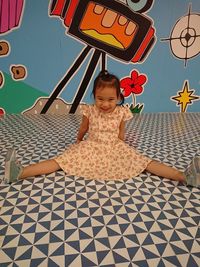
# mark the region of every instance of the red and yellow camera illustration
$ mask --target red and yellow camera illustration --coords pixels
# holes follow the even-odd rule
[[[59,1],[53,1],[51,5],[51,16],[59,16],[64,21],[64,25],[69,28],[68,33],[76,37],[87,44],[104,51],[109,54],[119,59],[126,61],[131,61],[135,63],[139,62],[145,59],[152,46],[155,41],[155,30],[152,25],[152,21],[146,16],[134,11],[129,6],[118,1],[96,0],[83,0],[79,1],[75,0],[73,1],[57,0]],[[144,2],[149,5],[149,1],[136,1],[139,2]]]
[[[43,102],[42,109],[38,112],[45,113],[60,100],[57,98],[68,82],[76,73],[85,60],[91,50],[94,51],[92,55],[71,106],[69,113],[75,113],[85,93],[100,59],[102,70],[106,69],[106,56],[107,54],[115,58],[119,61],[129,62],[135,64],[143,62],[148,56],[156,40],[155,31],[152,20],[144,14],[153,5],[153,0],[136,0],[138,1],[124,0],[119,1],[113,0],[56,0],[51,0],[49,7],[49,13],[50,17],[57,17],[62,20],[63,25],[66,29],[66,34],[73,37],[76,40],[84,44],[84,48],[74,61],[71,67],[67,71],[64,77],[59,82],[49,98]]]

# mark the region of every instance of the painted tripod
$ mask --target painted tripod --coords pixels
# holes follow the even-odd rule
[[[95,49],[92,57],[90,61],[87,69],[84,76],[78,91],[73,102],[70,110],[69,113],[75,113],[78,106],[85,92],[96,67],[98,63],[100,57],[101,55],[101,66],[102,70],[105,70],[106,60],[106,56],[105,52]],[[67,83],[79,67],[81,66],[92,47],[88,45],[82,51],[81,53],[72,66],[67,72],[63,78],[56,87],[46,103],[41,112],[41,114],[45,114],[48,110],[53,102],[61,92]]]

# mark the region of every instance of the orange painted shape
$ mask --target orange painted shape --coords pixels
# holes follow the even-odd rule
[[[139,61],[148,45],[150,41],[154,35],[155,30],[153,30],[155,29],[151,27],[148,32],[143,41],[135,56],[133,57],[131,61],[135,63]]]
[[[65,18],[64,23],[67,27],[69,27],[71,23],[72,18],[73,20],[74,13],[79,2],[79,0],[71,0],[68,8],[67,13]],[[74,19],[76,19],[75,17]]]
[[[104,27],[102,24],[103,19],[106,14],[108,10],[104,6],[104,10],[101,14],[97,14],[94,12],[95,8],[95,3],[90,2],[88,6],[80,25],[80,30],[85,31],[89,30],[93,30],[103,35],[111,35],[115,38],[121,43],[124,48],[125,49],[129,48],[128,47],[132,42],[134,38],[137,31],[138,26],[135,24],[135,30],[131,35],[127,35],[126,33],[126,29],[130,21],[131,20],[127,20],[127,21],[128,22],[123,25],[120,24],[120,20],[121,14],[114,12],[113,19],[114,20],[111,26],[109,27]]]
[[[56,3],[56,4],[52,12],[51,11],[51,15],[55,15],[60,16],[62,12],[65,2],[65,0],[58,0]]]

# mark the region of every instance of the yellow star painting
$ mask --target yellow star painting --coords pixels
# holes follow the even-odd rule
[[[180,112],[186,112],[187,108],[189,104],[194,104],[191,102],[200,99],[200,96],[193,95],[195,91],[196,90],[190,89],[189,91],[189,82],[186,80],[184,83],[182,90],[183,91],[179,91],[177,96],[174,96],[170,98],[174,101],[177,101],[177,105],[180,105]]]

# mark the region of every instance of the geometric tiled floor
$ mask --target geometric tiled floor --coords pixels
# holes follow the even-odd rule
[[[61,171],[47,175],[35,177],[9,185],[0,184],[0,266],[58,266],[87,267],[91,266],[110,267],[130,267],[134,266],[145,267],[158,266],[195,267],[200,266],[200,189],[189,187],[177,182],[161,178],[146,172],[132,179],[117,181],[87,180],[83,177],[67,176]],[[200,113],[159,113],[155,114],[136,114],[132,120],[128,123],[126,139],[127,143],[147,155],[183,170],[187,167],[194,155],[200,155]],[[76,115],[8,115],[0,120],[0,182],[4,175],[4,159],[8,148],[14,146],[17,152],[18,159],[25,165],[55,156],[60,153],[70,144],[74,142],[80,121],[80,117]]]

